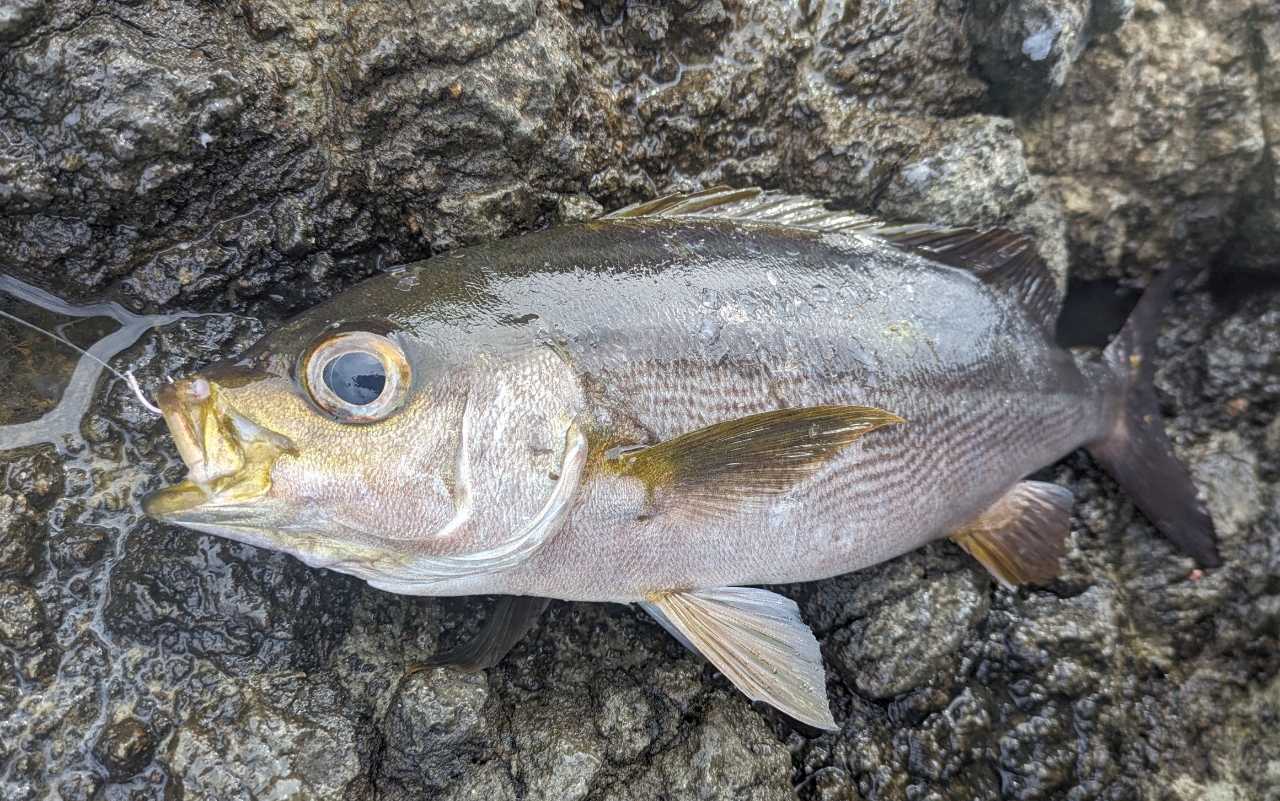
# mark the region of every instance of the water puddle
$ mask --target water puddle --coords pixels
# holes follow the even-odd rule
[[[27,328],[10,319],[0,317],[0,373],[9,376],[9,388],[0,402],[0,452],[50,442],[64,454],[69,446],[81,440],[80,424],[88,413],[106,362],[136,342],[147,330],[198,315],[187,312],[158,315],[137,315],[110,301],[80,306],[69,304],[50,294],[8,276],[0,275],[0,309],[30,324]],[[90,358],[34,329],[55,333],[87,351]]]

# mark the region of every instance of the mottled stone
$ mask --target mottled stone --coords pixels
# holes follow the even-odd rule
[[[1025,112],[1038,106],[1052,89],[1062,86],[1073,63],[1088,42],[1093,3],[1086,0],[1070,0],[1066,2],[1045,2],[1041,0],[977,0],[966,20],[967,31],[974,45],[975,57],[981,76],[990,83],[992,94],[1005,110],[1015,113]],[[1122,20],[1108,20],[1113,30]],[[1123,12],[1110,12],[1110,17],[1123,16]]]
[[[50,628],[44,606],[32,588],[15,581],[2,581],[0,585],[0,644],[19,650],[37,647],[47,640]]]
[[[1040,110],[1028,117],[1022,133],[1031,170],[1044,178],[1047,189],[1066,217],[1068,246],[1075,274],[1083,276],[1122,275],[1181,258],[1206,259],[1223,247],[1235,226],[1224,221],[1238,217],[1240,204],[1255,191],[1267,142],[1250,47],[1252,3],[1247,0],[1193,3],[1177,13],[1157,0],[1141,0],[1131,20],[1081,53],[1061,88],[1051,93]]]
[[[767,801],[794,798],[786,750],[770,736],[757,717],[747,712],[738,700],[716,702],[707,711],[704,721],[690,730],[680,745],[657,756],[646,770],[635,776],[624,786],[616,786],[601,796],[606,799],[636,799],[661,797],[694,801],[741,799],[745,801]]]
[[[835,667],[861,692],[876,698],[892,697],[926,681],[941,670],[948,656],[961,642],[969,630],[986,613],[988,581],[972,571],[965,570],[921,582],[906,596],[876,609],[866,618],[856,621],[831,637],[827,650]]]
[[[1263,515],[1266,507],[1265,488],[1258,476],[1258,458],[1236,432],[1215,432],[1207,442],[1188,452],[1185,458],[1198,485],[1204,493],[1209,511],[1219,535],[1224,538],[1234,538]]]
[[[290,676],[275,679],[267,676],[225,687],[216,697],[201,700],[191,717],[179,726],[164,758],[186,796],[204,798],[340,798],[367,778],[369,755],[352,723],[345,699],[326,686]]]
[[[11,495],[0,494],[0,578],[21,577],[30,575],[35,571],[38,554],[37,549],[37,529],[23,514],[27,509],[24,497],[17,502]]]
[[[395,797],[417,797],[444,789],[454,783],[472,762],[478,762],[485,749],[489,724],[483,712],[490,695],[485,675],[466,675],[447,668],[438,668],[409,675],[400,682],[380,729],[389,749],[380,762],[379,792]],[[504,784],[497,776],[489,776],[486,782]]]
[[[136,774],[148,765],[154,757],[157,745],[154,734],[146,724],[134,718],[124,718],[111,724],[103,731],[94,747],[94,753],[106,768],[112,781],[120,782]]]

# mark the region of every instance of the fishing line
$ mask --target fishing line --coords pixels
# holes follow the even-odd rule
[[[163,414],[159,407],[147,400],[137,380],[130,370],[122,373],[114,368],[106,362],[62,336],[42,328],[4,310],[0,310],[0,316],[47,336],[96,362],[115,375],[126,382],[141,405],[149,411],[156,414]]]

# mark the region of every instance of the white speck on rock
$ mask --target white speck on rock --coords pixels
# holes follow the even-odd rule
[[[1021,51],[1033,61],[1041,61],[1049,57],[1054,41],[1062,31],[1063,27],[1061,20],[1055,20],[1051,26],[1044,26],[1024,40]]]
[[[902,173],[903,178],[910,184],[922,184],[927,182],[936,175],[926,162],[917,162],[905,168]]]

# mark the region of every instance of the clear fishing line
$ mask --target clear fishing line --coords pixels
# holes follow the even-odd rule
[[[4,310],[0,310],[0,317],[4,318],[47,336],[97,363],[127,383],[142,406],[152,413],[161,414],[159,407],[149,401],[145,396],[137,380],[130,370],[122,373],[103,360],[72,342],[68,339],[53,332],[49,331]]]

